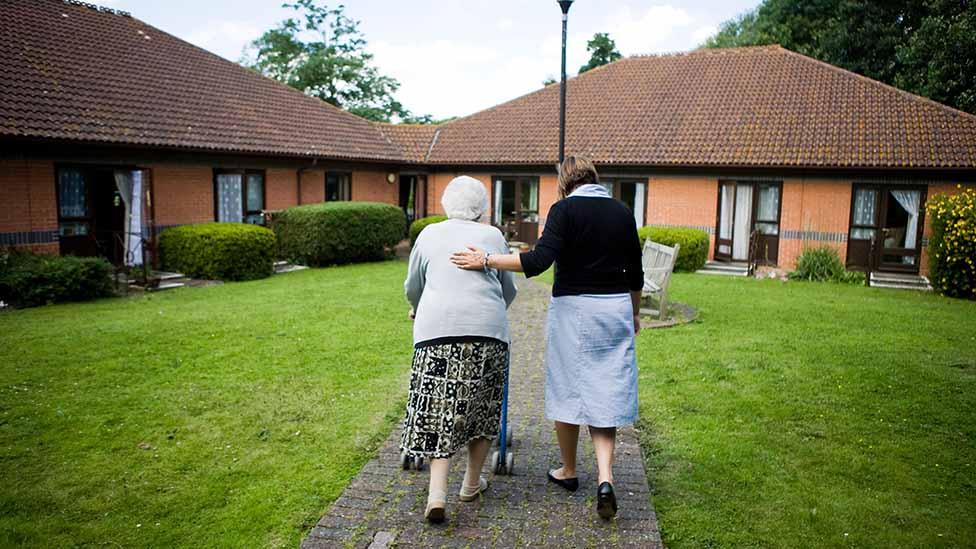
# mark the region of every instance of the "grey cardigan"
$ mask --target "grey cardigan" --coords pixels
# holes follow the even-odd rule
[[[456,251],[465,250],[467,245],[479,247],[491,253],[508,253],[507,243],[498,228],[476,222],[457,219],[450,220],[427,226],[420,234],[410,254],[408,273],[404,285],[407,300],[415,311],[413,336],[415,344],[442,337],[481,336],[510,342],[506,309],[515,298],[517,290],[513,273],[491,269],[487,272],[462,270],[450,262],[450,255]]]

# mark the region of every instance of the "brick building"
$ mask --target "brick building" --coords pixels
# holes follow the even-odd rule
[[[120,12],[62,0],[9,0],[0,7],[0,244],[54,253],[99,254],[117,261],[139,261],[137,235],[149,239],[167,226],[214,221],[259,221],[261,211],[330,200],[369,200],[399,204],[410,218],[440,212],[439,197],[449,179],[464,172],[484,182],[492,198],[492,221],[518,240],[533,243],[556,196],[554,170],[558,133],[558,86],[552,86],[440,126],[402,126],[371,123],[260,76]],[[568,81],[567,152],[591,156],[614,195],[632,207],[639,225],[698,227],[712,235],[711,258],[741,262],[751,251],[765,262],[789,269],[804,245],[833,244],[852,268],[925,273],[926,197],[976,183],[976,117],[777,47],[760,47],[626,58]]]

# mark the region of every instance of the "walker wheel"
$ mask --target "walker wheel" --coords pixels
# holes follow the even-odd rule
[[[509,476],[513,473],[514,467],[514,452],[507,452],[506,460],[505,465],[506,472]]]
[[[400,457],[400,463],[402,470],[406,470],[410,469],[411,465],[411,459],[409,455],[405,452],[401,452]]]
[[[423,456],[419,456],[414,458],[414,469],[418,471],[422,470],[423,467],[425,462],[425,458]]]
[[[405,452],[401,452],[400,459],[400,465],[403,470],[409,470],[413,469],[418,471],[422,469],[425,460],[423,456],[419,456],[415,457],[411,456]]]
[[[500,452],[496,450],[492,452],[490,464],[490,469],[496,474],[503,474],[502,468],[504,464],[499,463]]]

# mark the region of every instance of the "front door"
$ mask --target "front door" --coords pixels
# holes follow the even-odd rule
[[[538,202],[539,194],[539,182],[537,177],[494,177],[493,182],[493,202],[492,221],[503,233],[507,240],[533,244],[538,240],[539,222]]]
[[[719,182],[717,223],[714,256],[717,261],[748,261],[751,255],[759,263],[773,265],[777,264],[779,238],[782,185],[775,182],[761,183],[726,181]]]
[[[851,220],[848,241],[847,266],[852,269],[910,273],[915,274],[919,272],[926,191],[924,186],[879,185],[861,184],[854,186],[852,195]]]
[[[426,216],[426,176],[422,175],[401,175],[399,187],[399,204],[407,219],[407,225],[418,219]]]

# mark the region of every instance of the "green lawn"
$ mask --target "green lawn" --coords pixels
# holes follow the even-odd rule
[[[0,547],[21,544],[48,547],[84,545],[145,546],[295,546],[358,470],[401,414],[411,353],[410,327],[402,294],[404,262],[385,263],[299,272],[254,282],[172,291],[144,297],[0,313],[0,541]]]
[[[668,547],[976,547],[976,304],[924,294],[831,284],[767,281],[679,274],[672,280],[672,297],[700,308],[699,322],[671,329],[645,331],[638,337],[642,440],[662,531]]]

